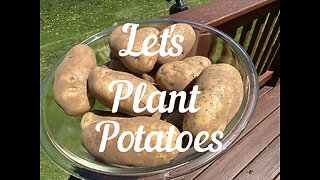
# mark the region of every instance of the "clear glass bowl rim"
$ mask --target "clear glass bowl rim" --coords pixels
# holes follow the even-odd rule
[[[258,80],[258,76],[254,65],[245,50],[241,46],[225,33],[215,28],[195,22],[186,20],[165,18],[159,18],[155,19],[148,19],[135,21],[132,23],[185,23],[209,30],[215,35],[228,43],[241,58],[245,60],[245,63],[248,73],[247,77],[249,81],[249,88],[247,104],[241,117],[228,136],[225,137],[223,141],[223,148],[219,153],[205,152],[200,156],[187,162],[180,164],[169,164],[153,168],[147,168],[139,169],[135,172],[129,171],[124,171],[120,173],[111,173],[85,166],[81,163],[82,159],[76,156],[59,146],[58,144],[51,140],[43,121],[43,106],[42,108],[43,100],[43,90],[47,84],[48,79],[54,72],[62,59],[54,64],[54,65],[47,74],[41,85],[40,92],[40,142],[43,149],[46,153],[53,161],[57,165],[70,174],[79,178],[103,178],[107,176],[126,176],[124,177],[133,176],[152,176],[161,178],[166,177],[177,177],[194,171],[213,161],[226,152],[239,136],[248,123],[252,116],[258,100],[259,85]],[[81,42],[81,44],[88,44],[112,32],[117,27],[121,25],[117,25],[106,29],[92,36]],[[75,172],[73,168],[78,168],[79,172]]]

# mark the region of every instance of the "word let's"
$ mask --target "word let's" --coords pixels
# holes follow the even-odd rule
[[[181,35],[171,35],[174,31],[176,25],[172,25],[170,29],[165,29],[160,37],[161,38],[160,47],[157,51],[151,52],[149,52],[149,48],[150,49],[158,43],[158,38],[155,34],[151,34],[144,39],[142,46],[142,50],[139,52],[133,52],[133,47],[135,39],[135,38],[139,24],[129,23],[127,23],[123,25],[122,30],[125,33],[130,33],[129,39],[127,47],[127,49],[122,49],[118,52],[119,56],[123,57],[129,55],[135,57],[139,56],[143,54],[146,56],[153,56],[157,54],[158,54],[163,57],[168,55],[172,57],[175,57],[181,55],[183,51],[183,50],[182,46],[177,42],[181,42],[180,43],[184,41],[184,37]],[[173,47],[170,47],[166,53],[165,49],[169,38]],[[175,47],[177,51],[178,52],[173,52]],[[129,31],[130,28],[130,32]]]

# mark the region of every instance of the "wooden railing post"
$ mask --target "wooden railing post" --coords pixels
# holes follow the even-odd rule
[[[271,78],[266,84],[268,86],[273,86],[273,87],[279,84],[280,82],[280,45],[277,49],[277,50],[273,58],[274,58],[274,59],[271,65],[270,66],[269,70],[273,71],[274,72]]]
[[[169,16],[169,18],[188,20],[211,26],[223,31],[235,39],[238,29],[242,28],[239,42],[249,54],[255,65],[260,76],[259,79],[260,85],[267,83],[268,85],[275,84],[279,78],[280,66],[280,40],[280,35],[278,35],[280,31],[280,0],[215,0],[215,1]],[[189,55],[200,55],[209,56],[213,53],[208,51],[209,48],[217,42],[209,36],[199,32],[197,35],[198,38],[195,46]],[[226,50],[224,46],[222,51]]]

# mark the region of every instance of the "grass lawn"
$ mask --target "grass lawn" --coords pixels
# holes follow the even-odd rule
[[[40,0],[40,83],[53,65],[58,59],[74,45],[79,43],[91,35],[101,31],[106,28],[119,23],[129,22],[140,19],[164,17],[168,15],[168,10],[174,1],[168,3],[164,0],[120,0],[116,1],[106,0],[66,0]],[[68,179],[70,176],[54,164],[47,156],[40,147],[40,178],[43,179],[57,180]],[[203,3],[209,2],[211,0],[186,0],[190,8],[191,8]]]

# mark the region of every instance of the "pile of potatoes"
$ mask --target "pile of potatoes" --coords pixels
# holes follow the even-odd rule
[[[176,137],[183,131],[190,131],[194,137],[201,131],[208,131],[210,134],[218,130],[223,131],[238,110],[243,99],[243,86],[240,74],[234,67],[228,64],[211,64],[211,60],[202,56],[187,56],[196,41],[196,33],[190,25],[178,22],[173,33],[182,35],[186,38],[181,44],[183,51],[181,55],[173,58],[156,55],[149,57],[142,55],[135,57],[128,56],[122,57],[118,56],[118,50],[126,48],[130,36],[122,32],[121,27],[114,30],[110,36],[109,41],[111,52],[110,57],[105,65],[97,66],[95,53],[89,46],[81,44],[74,46],[66,55],[56,71],[53,87],[54,97],[58,105],[70,116],[83,116],[80,125],[83,130],[81,141],[86,150],[96,158],[106,163],[121,166],[149,167],[167,164],[178,155],[179,151],[167,152],[149,152],[143,151],[138,153],[132,150],[122,153],[116,147],[118,137],[108,141],[105,153],[98,153],[102,133],[95,132],[95,125],[102,120],[116,120],[120,125],[121,129],[119,135],[124,131],[136,132],[139,126],[143,125],[146,131],[168,131],[171,125],[175,125]],[[188,91],[193,85],[198,85],[201,92],[196,98],[196,107],[202,108],[195,113],[187,112],[183,114],[176,110],[172,113],[151,113],[147,111],[136,113],[132,110],[133,102],[133,97],[120,101],[118,113],[114,113],[92,109],[96,100],[111,110],[116,91],[109,91],[106,87],[114,80],[128,80],[133,83],[134,89],[142,82],[147,83],[147,90],[139,105],[145,105],[148,97],[153,91],[179,91]],[[138,29],[133,50],[140,51],[142,43],[146,36],[153,34],[159,36],[159,43],[161,40],[160,36],[164,29],[160,31],[151,27]],[[154,98],[152,103],[156,106],[159,102],[159,98]],[[169,39],[165,49],[173,47]],[[156,51],[159,44],[153,48],[148,51]],[[124,140],[124,144],[129,142],[129,138]]]

